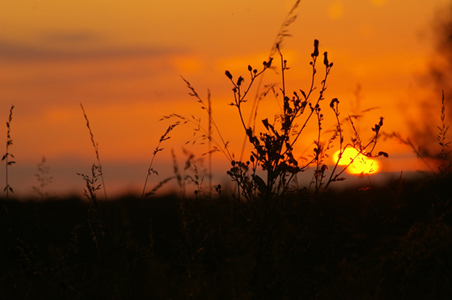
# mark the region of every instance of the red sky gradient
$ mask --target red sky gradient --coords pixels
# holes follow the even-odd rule
[[[132,1],[24,1],[0,2],[0,118],[6,122],[11,104],[15,105],[11,132],[14,143],[10,150],[18,163],[10,168],[10,184],[18,194],[29,194],[36,185],[37,164],[45,157],[53,180],[47,191],[58,193],[72,191],[83,192],[84,182],[75,172],[88,174],[96,159],[80,106],[82,102],[90,121],[95,139],[98,143],[107,189],[112,192],[142,189],[153,150],[171,121],[158,121],[162,116],[172,114],[201,117],[206,127],[207,116],[189,92],[180,76],[188,80],[205,100],[210,88],[214,117],[225,139],[230,141],[231,149],[238,157],[243,139],[236,109],[228,105],[233,99],[230,83],[224,74],[226,68],[236,77],[243,75],[247,84],[247,64],[260,68],[267,58],[281,24],[295,1],[257,0]],[[286,74],[288,90],[309,89],[311,71],[309,64],[314,39],[320,40],[320,52],[328,51],[330,60],[334,63],[325,97],[328,102],[333,98],[339,98],[343,117],[360,110],[373,107],[379,107],[365,114],[357,125],[365,138],[371,136],[371,127],[384,116],[384,133],[398,132],[410,138],[410,122],[419,121],[421,112],[426,109],[419,104],[429,98],[438,125],[442,93],[423,84],[422,77],[427,75],[434,52],[434,21],[439,11],[447,7],[447,0],[414,1],[372,0],[302,0],[297,10],[298,19],[288,28],[291,35],[283,41],[282,50],[290,67]],[[176,127],[171,134],[171,139],[163,143],[164,151],[157,154],[155,168],[161,175],[151,177],[150,188],[172,173],[171,148],[175,151],[181,167],[186,159],[181,149],[192,134],[194,126]],[[393,140],[382,141],[376,150],[388,152],[391,158],[380,160],[381,171],[401,173],[425,168],[408,147]],[[214,178],[214,183],[220,183],[228,167],[228,161],[219,153],[214,153],[214,168],[223,175]],[[259,119],[272,118],[278,108],[271,96],[261,106]],[[306,134],[296,148],[298,155],[310,155],[314,135]],[[206,146],[186,145],[186,149],[199,156],[207,150]],[[263,83],[279,82],[279,76],[269,70]],[[318,85],[324,72],[320,60],[318,67]],[[5,181],[4,163],[0,173],[0,184]],[[6,144],[6,125],[0,143]]]

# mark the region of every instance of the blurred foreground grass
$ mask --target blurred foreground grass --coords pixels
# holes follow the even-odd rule
[[[278,202],[264,201],[245,203],[232,199],[194,199],[165,196],[143,200],[132,195],[100,203],[97,210],[78,198],[48,201],[2,200],[0,207],[0,265],[0,299],[7,299],[450,299],[452,295],[452,230],[451,177],[413,182],[396,181],[383,188],[363,190],[351,189],[338,193],[327,193],[317,202],[303,192]]]

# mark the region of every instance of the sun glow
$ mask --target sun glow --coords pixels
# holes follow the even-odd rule
[[[347,148],[343,153],[340,160],[338,165],[342,166],[346,166],[350,164],[345,171],[350,174],[374,174],[378,172],[380,168],[379,164],[376,160],[366,156],[359,153],[359,151],[354,148]],[[334,153],[333,159],[336,164],[339,159],[340,150]]]

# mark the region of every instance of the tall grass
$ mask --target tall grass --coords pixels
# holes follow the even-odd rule
[[[7,131],[6,151],[2,158],[2,161],[5,161],[6,165],[5,171],[6,173],[6,185],[3,191],[7,193],[6,194],[7,199],[9,199],[9,192],[13,193],[14,191],[10,184],[9,183],[9,166],[15,163],[14,159],[14,155],[10,152],[10,146],[14,145],[13,144],[13,141],[11,135],[11,126],[13,113],[14,105],[12,105],[10,109],[9,117],[7,123],[6,121]]]
[[[98,165],[97,165],[96,169],[98,169],[99,175],[101,179],[105,198],[106,200],[108,199],[103,174],[102,165],[100,161],[98,144],[99,143],[95,142],[93,133],[91,129],[89,120],[84,108],[82,104],[80,103],[81,108],[85,119],[87,128],[88,128],[93,148],[94,148],[97,161]],[[96,166],[93,166],[93,171],[95,167]],[[93,173],[94,175],[94,170]],[[87,184],[88,186],[88,181]]]
[[[50,194],[46,191],[47,186],[52,183],[53,177],[49,175],[50,171],[50,167],[46,164],[47,162],[46,158],[42,156],[41,162],[37,165],[38,171],[35,175],[38,182],[38,185],[32,187],[34,193],[42,200],[51,198]]]
[[[153,152],[152,158],[148,169],[142,193],[141,198],[145,198],[145,193],[148,180],[151,174],[155,174],[158,175],[157,171],[153,169],[153,163],[157,153],[163,151],[163,148],[160,148],[161,143],[171,138],[170,137],[169,135],[172,130],[178,125],[179,125],[179,122],[176,122],[168,127],[166,131],[160,138],[158,144]]]
[[[447,133],[450,127],[446,125],[445,118],[445,110],[446,112],[445,104],[444,91],[442,92],[441,109],[441,113],[440,117],[441,121],[441,125],[436,127],[438,128],[437,140],[440,147],[440,152],[436,154],[437,157],[440,161],[440,165],[438,166],[438,170],[441,176],[445,176],[449,174],[452,166],[452,162],[451,151],[448,149],[452,141],[447,139]]]

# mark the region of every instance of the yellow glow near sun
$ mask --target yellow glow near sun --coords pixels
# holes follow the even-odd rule
[[[371,0],[371,1],[375,6],[379,6],[383,5],[388,1],[386,0]]]
[[[173,61],[176,66],[178,69],[178,71],[184,74],[187,73],[197,73],[201,71],[203,63],[197,58],[195,57],[185,57],[182,56],[178,57],[174,57]]]
[[[378,172],[380,167],[378,162],[374,159],[364,156],[366,155],[359,154],[358,150],[351,148],[347,148],[342,155],[342,157],[339,162],[339,166],[345,166],[349,164],[353,160],[352,164],[346,169],[346,172],[350,174],[374,174]],[[338,161],[340,151],[338,151],[334,154],[333,159],[335,163]]]
[[[335,2],[329,5],[329,16],[333,19],[338,19],[343,16],[344,11],[344,7],[342,3],[340,2]]]

